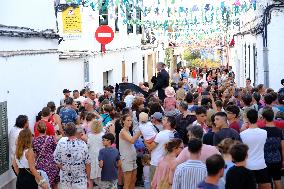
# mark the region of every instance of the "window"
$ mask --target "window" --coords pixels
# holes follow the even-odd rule
[[[84,80],[86,83],[89,82],[89,61],[88,60],[84,60]]]
[[[118,13],[119,9],[117,6],[115,9],[115,32],[119,32],[118,20],[118,16],[119,14]]]
[[[8,135],[8,128],[7,109],[7,102],[0,102],[0,152],[1,150],[0,157],[0,175],[7,171],[9,168],[9,154]]]
[[[102,25],[108,25],[108,5],[106,1],[107,0],[102,0],[102,5],[100,10],[99,11],[99,23],[100,27]]]
[[[137,7],[136,10],[136,18],[139,24],[136,25],[136,34],[142,34],[141,18],[141,13],[142,11],[140,7]]]
[[[250,70],[251,66],[251,47],[252,46],[248,45],[248,78],[251,78],[251,68]]]
[[[145,83],[145,59],[144,55],[142,59],[143,61],[143,80]]]
[[[127,25],[127,34],[132,33],[133,33],[133,26],[132,22],[133,10],[133,6],[134,5],[130,4],[126,6],[126,18],[128,22]]]

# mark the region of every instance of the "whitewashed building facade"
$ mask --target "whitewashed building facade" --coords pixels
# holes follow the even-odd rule
[[[255,86],[259,84],[265,84],[265,86],[270,87],[277,90],[281,87],[280,80],[284,78],[283,69],[284,61],[283,63],[284,55],[283,51],[284,37],[284,1],[265,0],[261,1],[257,1],[257,10],[250,9],[247,13],[240,15],[238,22],[239,26],[234,24],[230,29],[230,33],[234,35],[235,45],[229,49],[229,64],[233,66],[235,70],[237,83],[241,86],[245,86],[245,79],[250,78]]]

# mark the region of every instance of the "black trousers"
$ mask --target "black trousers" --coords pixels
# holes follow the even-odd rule
[[[29,172],[25,169],[24,168],[20,168],[19,171],[19,173],[17,177],[16,185],[16,189],[38,189],[38,185],[36,181],[34,176]]]
[[[142,157],[137,157],[136,164],[137,162],[137,179],[136,183],[143,183],[143,168],[142,161]]]

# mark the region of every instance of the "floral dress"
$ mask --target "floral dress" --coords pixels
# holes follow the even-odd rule
[[[42,170],[46,172],[48,176],[50,183],[51,186],[59,182],[59,169],[56,163],[55,162],[53,154],[55,150],[56,146],[56,142],[54,138],[54,137],[43,135],[45,136],[40,136],[35,138],[33,142],[33,148],[36,155],[36,161],[35,159],[36,165],[36,169]]]

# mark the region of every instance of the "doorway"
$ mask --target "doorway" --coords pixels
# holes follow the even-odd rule
[[[133,62],[135,63],[132,63],[132,83],[134,84],[138,84],[137,69],[137,62]]]

